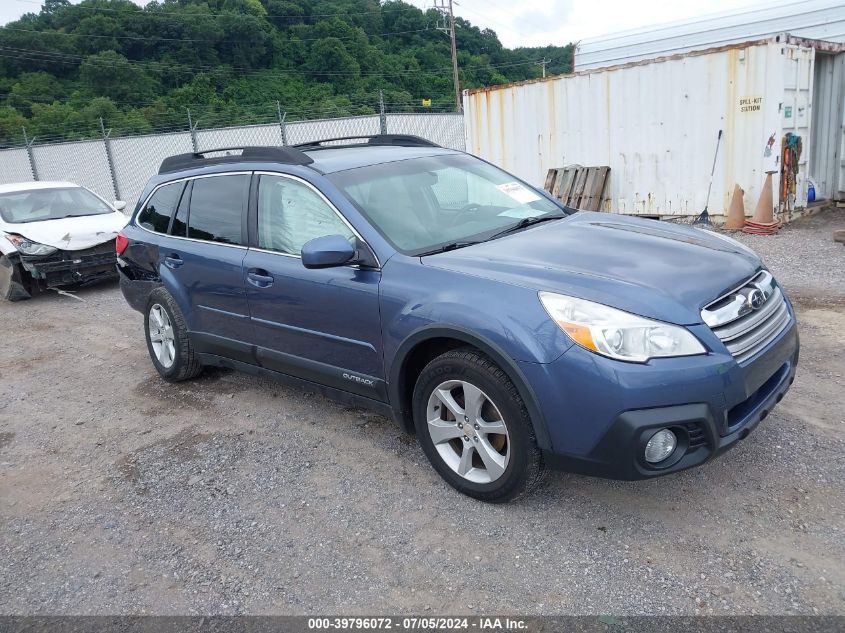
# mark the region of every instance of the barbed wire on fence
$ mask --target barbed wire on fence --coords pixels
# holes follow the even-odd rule
[[[87,187],[106,199],[121,199],[131,203],[136,201],[148,179],[156,173],[162,160],[170,155],[228,147],[293,145],[327,138],[369,136],[382,132],[420,136],[445,147],[461,150],[465,148],[463,115],[430,108],[421,113],[407,104],[385,104],[382,100],[378,112],[353,116],[326,116],[331,107],[320,111],[321,117],[307,118],[302,111],[287,113],[278,102],[272,104],[273,114],[239,118],[228,123],[189,109],[184,124],[160,130],[153,134],[131,135],[113,135],[102,118],[96,128],[81,125],[71,130],[64,128],[52,136],[48,133],[33,137],[23,128],[21,145],[0,149],[0,184],[39,180],[71,181]],[[66,140],[75,134],[79,134],[79,140]]]

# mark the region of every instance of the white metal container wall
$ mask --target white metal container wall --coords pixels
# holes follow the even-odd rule
[[[845,43],[845,4],[840,0],[771,0],[767,3],[711,15],[586,39],[578,43],[575,54],[575,69],[581,71],[715,47],[767,38],[784,32],[793,36]]]
[[[719,215],[727,208],[735,182],[745,190],[746,212],[753,212],[766,172],[779,169],[786,68],[794,68],[797,58],[807,71],[799,74],[799,83],[810,83],[813,49],[767,43],[608,69],[466,93],[464,100],[468,149],[541,187],[548,168],[574,164],[612,167],[602,209],[627,214],[666,215],[695,215],[704,208],[719,128],[723,130],[710,201],[710,212]],[[759,110],[741,111],[740,99],[762,99]],[[775,143],[766,156],[766,143],[773,134]],[[808,153],[809,138],[803,134],[804,156]],[[801,112],[809,125],[809,106]],[[775,198],[777,202],[778,179],[775,173]],[[808,99],[809,86],[802,93]]]

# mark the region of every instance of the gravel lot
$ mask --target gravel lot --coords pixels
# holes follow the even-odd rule
[[[76,299],[52,293],[22,304],[0,304],[5,332],[0,362],[0,614],[200,614],[409,613],[635,614],[758,613],[845,614],[845,248],[831,241],[832,228],[845,228],[845,211],[830,211],[795,223],[773,238],[739,237],[761,253],[797,302],[803,349],[798,378],[786,399],[745,442],[722,458],[699,469],[649,482],[621,483],[552,472],[539,491],[508,506],[485,505],[456,494],[437,477],[415,442],[382,417],[239,373],[216,370],[189,384],[169,385],[157,378],[146,352],[140,315],[127,308],[115,284],[82,290]]]

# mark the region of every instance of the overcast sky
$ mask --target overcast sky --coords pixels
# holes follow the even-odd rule
[[[760,0],[689,0],[678,2],[659,0],[457,0],[456,14],[483,28],[487,27],[496,31],[506,47],[560,45],[609,33],[710,14],[761,3]],[[0,0],[0,24],[5,24],[30,11],[38,11],[39,0]],[[413,4],[424,8],[433,6],[433,0],[409,0]],[[135,0],[140,6],[146,3],[142,0]]]

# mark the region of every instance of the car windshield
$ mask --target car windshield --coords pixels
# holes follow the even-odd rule
[[[112,213],[113,211],[109,206],[86,189],[79,187],[54,188],[5,193],[0,194],[0,215],[6,223],[16,224],[61,219],[69,217],[87,216]]]
[[[564,209],[505,172],[474,157],[463,154],[445,154],[380,164],[338,172],[329,176],[332,180],[395,248],[405,254],[416,255],[484,240],[542,218],[562,217],[565,213]]]

